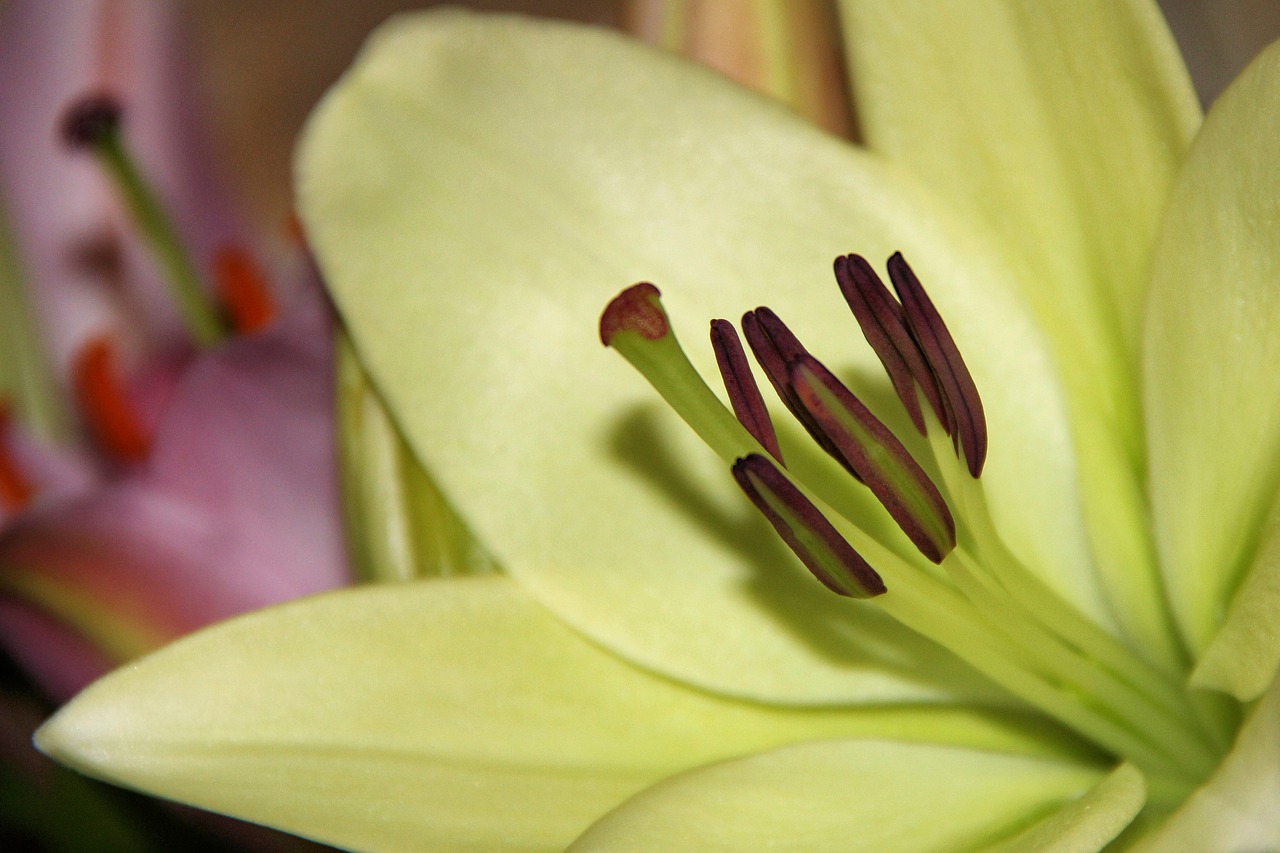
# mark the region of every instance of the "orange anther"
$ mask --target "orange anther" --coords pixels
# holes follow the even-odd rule
[[[78,354],[73,365],[73,382],[78,404],[83,416],[101,447],[124,462],[137,462],[145,458],[150,445],[150,437],[140,421],[123,384],[110,340],[103,335],[88,341]]]
[[[10,415],[7,405],[0,401],[0,508],[10,511],[21,509],[29,502],[34,492],[34,486],[19,466],[10,449],[9,436],[11,426]]]
[[[214,259],[214,275],[220,299],[236,331],[240,333],[251,333],[263,329],[275,319],[276,306],[270,294],[265,276],[248,252],[235,246],[225,246],[217,252]]]

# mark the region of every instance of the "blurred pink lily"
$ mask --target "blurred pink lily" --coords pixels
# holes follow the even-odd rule
[[[195,628],[246,610],[339,585],[349,577],[341,540],[333,450],[330,316],[303,250],[280,239],[270,278],[256,267],[264,246],[236,219],[201,144],[182,65],[175,8],[160,4],[72,1],[11,3],[0,16],[0,116],[0,194],[13,232],[10,274],[0,269],[0,338],[0,423],[0,640],[56,699],[64,699],[108,668]],[[101,104],[122,106],[121,138],[171,221],[175,240],[158,245],[91,151],[72,150],[58,132],[75,101],[106,94]],[[213,325],[192,324],[165,250],[180,246],[189,254],[192,276],[215,284],[193,291]],[[222,338],[224,316],[240,334]]]

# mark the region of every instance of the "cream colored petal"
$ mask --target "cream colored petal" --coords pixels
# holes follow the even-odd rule
[[[510,579],[486,577],[381,585],[345,590],[248,615],[186,638],[97,682],[56,715],[37,735],[41,749],[77,769],[112,782],[354,849],[376,851],[561,849],[603,812],[666,776],[697,765],[801,740],[859,735],[949,741],[1009,751],[1053,754],[1067,747],[1013,718],[999,719],[960,709],[871,708],[822,711],[774,708],[717,698],[635,669],[585,641],[537,606]]]
[[[1078,798],[1069,801],[1016,836],[987,849],[982,853],[1093,853],[1104,849],[1134,818],[1143,807],[1146,796],[1146,784],[1141,772],[1130,764],[1120,766]]]
[[[1275,683],[1260,701],[1243,727],[1232,750],[1212,777],[1160,826],[1132,848],[1131,853],[1267,853],[1280,849],[1280,738],[1280,683]]]
[[[883,376],[835,288],[830,262],[853,248],[880,260],[902,248],[940,304],[988,398],[993,450],[984,479],[1012,546],[1035,556],[1059,588],[1097,610],[1098,597],[1087,577],[1062,403],[1034,327],[1002,283],[1005,273],[898,172],[812,128],[781,107],[743,92],[711,73],[610,34],[565,25],[452,13],[402,18],[380,32],[310,125],[298,161],[302,209],[317,253],[363,362],[413,449],[477,536],[530,593],[575,627],[633,660],[718,691],[793,702],[918,700],[986,689],[938,649],[899,629],[871,606],[838,601],[809,578],[734,487],[726,469],[595,334],[599,312],[620,289],[645,277],[660,283],[680,334],[705,376],[716,375],[705,323],[769,303],[834,367],[861,376]],[[892,526],[865,492],[863,524]]]
[[[1155,257],[1146,352],[1146,408],[1150,439],[1150,478],[1156,529],[1170,594],[1182,628],[1195,653],[1203,652],[1215,635],[1260,546],[1280,478],[1280,382],[1275,381],[1280,348],[1280,47],[1274,46],[1262,54],[1216,102],[1178,180]],[[1264,614],[1280,605],[1274,583],[1254,590],[1272,596]]]
[[[1087,794],[1104,774],[1090,767],[969,750],[882,741],[833,741],[802,744],[711,766],[668,779],[638,795],[596,823],[570,849],[574,853],[640,851],[724,851],[763,850],[814,853],[859,850],[893,853],[984,850],[1026,830],[1048,812],[1059,812],[1083,795],[1107,812],[1107,831],[1099,834],[1105,843],[1126,825],[1144,801],[1142,778],[1133,771],[1122,780],[1130,795],[1113,799]],[[1095,851],[1100,845],[1073,849]]]
[[[1280,621],[1276,617],[1276,605],[1280,598],[1280,510],[1274,510],[1265,527],[1264,537],[1245,578],[1232,598],[1221,627],[1201,656],[1192,675],[1191,684],[1196,687],[1226,692],[1245,702],[1253,701],[1267,689],[1280,666]]]

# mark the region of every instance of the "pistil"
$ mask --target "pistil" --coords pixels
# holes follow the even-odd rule
[[[115,184],[138,229],[142,233],[165,273],[180,311],[194,339],[201,345],[212,345],[227,334],[223,323],[208,297],[199,272],[183,245],[175,226],[164,210],[155,191],[143,175],[131,154],[121,131],[122,107],[109,95],[93,95],[74,103],[64,118],[63,137],[71,147],[90,151]]]

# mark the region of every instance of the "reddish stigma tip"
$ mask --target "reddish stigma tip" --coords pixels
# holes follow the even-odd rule
[[[73,381],[78,404],[88,425],[103,448],[124,462],[138,462],[145,458],[150,446],[150,437],[144,428],[128,396],[118,369],[114,348],[107,337],[99,336],[88,341],[78,354],[73,365]]]
[[[225,246],[216,253],[213,260],[215,282],[222,304],[236,331],[242,334],[257,332],[270,325],[276,315],[276,305],[271,296],[265,275],[249,253],[238,246]]]
[[[113,96],[103,92],[84,96],[72,103],[65,113],[61,126],[62,136],[66,144],[73,148],[87,148],[92,147],[117,131],[121,120],[123,109],[119,101]]]
[[[659,302],[660,292],[656,286],[648,282],[641,282],[627,288],[611,301],[601,316],[599,327],[600,339],[605,346],[611,346],[614,338],[619,332],[631,331],[650,341],[659,340],[669,333],[668,319]]]

